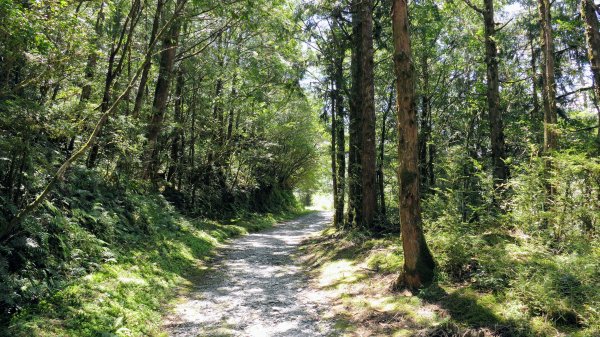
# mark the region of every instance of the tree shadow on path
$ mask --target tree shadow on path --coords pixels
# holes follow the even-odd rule
[[[194,291],[186,301],[176,306],[174,313],[165,326],[172,336],[332,336],[331,324],[320,318],[327,308],[316,292],[307,287],[308,280],[301,267],[295,263],[292,256],[301,242],[311,234],[320,231],[330,222],[330,214],[322,212],[312,214],[277,226],[273,229],[249,235],[234,241],[219,254]]]

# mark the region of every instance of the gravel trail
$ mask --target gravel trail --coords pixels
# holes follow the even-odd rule
[[[308,280],[300,265],[294,260],[293,255],[302,241],[311,235],[323,229],[331,220],[331,212],[317,212],[277,225],[272,229],[253,234],[234,240],[225,247],[211,265],[211,269],[184,302],[176,306],[173,314],[167,320],[165,326],[170,336],[177,337],[216,336],[336,336],[332,323],[322,318],[322,314],[327,311],[327,303],[316,290],[310,288]]]

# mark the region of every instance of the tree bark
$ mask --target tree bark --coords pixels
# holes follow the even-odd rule
[[[335,135],[336,141],[336,158],[337,198],[335,210],[334,221],[339,226],[344,226],[344,220],[345,186],[345,172],[346,168],[345,157],[345,151],[344,98],[343,94],[344,80],[343,67],[345,51],[344,42],[341,41],[341,37],[333,35],[336,41],[335,50],[333,75],[334,79],[334,85],[335,105],[336,111],[335,115],[336,123]],[[339,21],[335,19],[336,26],[341,29]]]
[[[355,0],[351,3],[352,19],[352,38],[351,61],[351,85],[349,120],[349,152],[348,175],[349,190],[348,205],[348,217],[347,222],[349,226],[356,227],[362,223],[362,196],[361,181],[362,173],[360,155],[362,151],[362,134],[361,130],[362,120],[362,116],[361,112],[363,96],[359,86],[362,76],[362,68],[360,63],[362,56],[361,18],[359,14],[361,0]]]
[[[198,79],[193,85],[191,111],[191,128],[190,132],[189,153],[189,157],[190,167],[188,172],[190,181],[192,186],[191,191],[190,201],[189,203],[192,210],[195,206],[196,194],[197,183],[195,178],[196,173],[196,160],[195,156],[196,134],[196,115],[197,95],[200,79]]]
[[[362,207],[363,227],[370,229],[374,227],[377,213],[376,188],[376,123],[374,97],[374,59],[373,36],[373,25],[372,12],[373,4],[371,0],[362,0],[362,7],[361,11],[362,23],[362,45],[363,53],[361,63],[363,70],[363,75],[361,87],[363,95],[362,117],[362,134],[361,138],[362,142],[361,166],[362,172]]]
[[[105,113],[110,107],[110,102],[113,85],[120,74],[124,63],[129,46],[132,40],[133,34],[138,22],[141,8],[140,0],[135,0],[123,25],[121,30],[114,30],[112,38],[112,44],[108,59],[108,66],[106,75],[102,101],[100,108],[101,113]],[[99,144],[95,141],[89,154],[86,164],[89,169],[95,167],[99,152]],[[117,56],[121,50],[120,60],[117,62]]]
[[[355,187],[358,193],[357,198],[354,203],[355,213],[355,224],[366,229],[372,229],[375,225],[377,210],[376,187],[376,149],[374,92],[373,29],[372,9],[373,5],[372,0],[354,0],[352,6],[354,42],[352,65],[353,75],[353,105],[355,117],[359,117],[359,122],[354,131],[357,137],[355,144],[356,148],[355,159],[360,169],[353,173],[355,179],[359,181]]]
[[[505,141],[502,114],[500,103],[499,87],[498,68],[498,57],[495,36],[496,29],[495,26],[493,0],[484,0],[485,7],[483,11],[485,36],[487,75],[487,92],[488,114],[488,121],[490,125],[490,134],[492,151],[493,171],[494,184],[497,187],[505,183],[509,175],[509,169],[506,163]]]
[[[538,93],[538,76],[537,72],[538,70],[537,59],[539,52],[534,45],[535,41],[534,40],[533,32],[532,31],[529,37],[531,58],[530,62],[531,70],[532,92],[532,104],[533,106],[531,119],[533,123],[538,122],[540,117],[540,107]]]
[[[338,207],[339,198],[338,194],[339,192],[338,187],[337,160],[336,152],[337,154],[337,127],[336,104],[337,106],[336,97],[334,83],[334,79],[332,76],[331,81],[330,95],[331,107],[331,150],[330,148],[331,166],[332,183],[333,193],[333,198],[334,210],[337,211]],[[334,217],[333,221],[336,228],[340,228],[340,218],[338,218],[338,214],[334,211]]]
[[[391,85],[386,108],[382,117],[381,126],[378,161],[377,168],[377,172],[378,194],[379,202],[378,204],[379,210],[382,216],[382,221],[386,221],[386,213],[385,190],[384,170],[385,148],[385,144],[387,132],[387,122],[388,116],[392,109],[394,87]]]
[[[336,112],[336,142],[337,148],[336,152],[337,170],[337,199],[338,197],[337,207],[335,211],[339,223],[343,226],[345,195],[345,173],[346,169],[345,160],[345,137],[343,96],[340,92],[342,83],[343,79],[339,81],[336,79],[337,84],[336,85],[337,89]]]
[[[585,33],[588,49],[588,57],[590,62],[592,74],[593,75],[595,99],[600,101],[600,34],[598,21],[595,4],[590,0],[582,0],[582,6],[581,11],[585,26]],[[597,141],[600,152],[600,126],[598,129]],[[600,125],[600,109],[598,112],[598,121]]]
[[[143,70],[141,75],[139,84],[135,100],[134,108],[132,112],[132,117],[137,117],[142,107],[145,89],[148,78],[149,73],[152,63],[150,58],[143,65]],[[160,22],[162,12],[164,5],[164,0],[157,0],[157,4],[154,18],[150,36],[148,49],[150,49],[156,36]]]
[[[558,136],[556,128],[557,119],[556,102],[556,87],[554,70],[555,66],[554,51],[554,44],[552,35],[551,18],[551,5],[549,0],[538,0],[538,5],[540,20],[542,49],[543,65],[542,63],[543,91],[544,123],[544,141],[543,148],[545,152],[550,152],[557,148],[557,140]]]
[[[420,119],[419,147],[419,164],[420,182],[422,191],[427,191],[428,185],[429,187],[428,180],[429,176],[427,172],[428,166],[428,160],[427,153],[430,134],[430,128],[431,98],[429,92],[429,62],[427,53],[423,53],[421,60],[422,86],[421,91],[421,112]]]
[[[183,106],[183,93],[184,81],[183,70],[180,68],[177,72],[175,95],[174,112],[174,118],[175,124],[172,142],[171,142],[170,165],[167,174],[167,181],[171,182],[176,174],[181,176],[180,170],[181,164],[181,153],[183,149],[182,139],[183,133],[183,128],[182,124],[183,120],[182,116],[183,112],[182,110]]]
[[[543,150],[546,154],[550,154],[557,149],[558,142],[557,125],[556,86],[554,69],[555,65],[554,52],[554,44],[552,35],[551,16],[551,5],[550,0],[538,0],[538,7],[540,19],[542,50],[542,66],[543,90],[542,90],[544,114],[544,137]],[[547,178],[554,169],[554,165],[551,157],[546,157],[545,162],[546,180],[545,185],[547,196],[545,203],[545,208],[551,208],[556,190],[555,186]]]
[[[401,231],[404,255],[404,270],[393,286],[396,290],[402,287],[414,289],[427,285],[433,280],[433,271],[435,263],[426,243],[422,227],[419,194],[418,147],[417,125],[414,86],[414,71],[412,61],[409,31],[408,7],[407,0],[394,0],[391,11],[394,49],[394,67],[396,76],[399,162],[398,178],[400,189],[399,204]]]
[[[162,125],[168,101],[169,89],[175,61],[177,47],[181,24],[179,17],[186,0],[177,0],[174,16],[170,29],[163,41],[162,50],[160,54],[160,64],[158,77],[156,85],[152,109],[152,116],[147,133],[147,143],[144,155],[144,162],[145,166],[144,173],[144,177],[148,179],[155,180],[159,169],[159,160],[158,137],[162,129]]]

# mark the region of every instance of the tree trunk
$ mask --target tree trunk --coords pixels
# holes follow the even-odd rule
[[[542,90],[544,114],[544,137],[543,150],[547,155],[557,149],[558,138],[557,129],[556,88],[554,69],[555,60],[554,57],[554,44],[552,35],[551,16],[551,5],[550,0],[538,0],[538,6],[540,19],[542,51],[542,66],[543,90]],[[545,187],[547,194],[547,198],[545,201],[545,208],[551,208],[556,190],[555,186],[546,178]],[[546,157],[545,164],[546,177],[550,176],[550,172],[554,170],[554,165],[551,157]]]
[[[362,22],[362,47],[363,51],[361,63],[363,70],[363,75],[361,87],[363,95],[362,117],[362,134],[361,138],[362,142],[361,164],[362,176],[362,207],[363,227],[370,229],[374,227],[377,214],[376,185],[376,124],[374,94],[374,59],[373,36],[373,24],[372,13],[373,5],[372,0],[362,0],[361,12]]]
[[[149,73],[152,63],[150,58],[144,64],[135,100],[134,108],[132,112],[132,117],[137,117],[141,109],[143,102],[144,94]],[[148,48],[154,45],[154,41],[156,37],[160,23],[161,16],[164,4],[164,0],[157,0],[157,5],[150,36]]]
[[[91,97],[92,91],[92,82],[94,78],[97,62],[98,54],[97,56],[98,41],[102,33],[102,26],[104,19],[104,15],[103,11],[104,7],[104,3],[102,1],[95,24],[95,35],[91,42],[93,49],[88,56],[84,74],[84,81],[80,97],[80,104],[82,105],[88,101]],[[75,145],[76,135],[71,137],[67,146],[67,158],[70,157]]]
[[[120,30],[113,31],[111,50],[108,59],[108,66],[106,75],[102,101],[100,108],[102,114],[106,112],[110,107],[111,92],[114,84],[122,69],[127,52],[132,39],[135,28],[138,22],[141,8],[140,0],[135,0],[133,3],[128,15]],[[95,142],[92,147],[87,160],[87,167],[91,168],[95,167],[99,152],[99,142]],[[118,55],[121,50],[120,60],[115,64]]]
[[[593,76],[595,99],[600,101],[600,35],[598,19],[597,17],[595,4],[590,0],[582,0],[582,6],[581,10],[583,19],[585,24],[585,33],[588,49],[588,55]],[[600,127],[598,127],[597,142],[600,151]],[[598,112],[598,121],[600,125],[600,109]]]
[[[382,221],[386,221],[386,213],[385,190],[384,170],[385,148],[385,144],[387,132],[387,122],[388,116],[392,109],[394,88],[395,87],[391,86],[386,108],[382,117],[380,138],[379,149],[379,153],[377,169],[377,174],[378,192],[379,202],[378,204],[379,210],[382,216]]]
[[[420,131],[418,139],[419,139],[419,164],[420,184],[423,192],[428,190],[428,181],[429,175],[427,174],[428,164],[428,160],[427,153],[430,134],[430,122],[431,98],[429,94],[429,65],[427,53],[423,53],[421,61],[422,84],[421,93],[421,102]]]
[[[556,87],[554,69],[555,65],[554,54],[554,44],[552,34],[550,0],[538,0],[538,5],[540,20],[542,49],[543,63],[542,67],[543,69],[542,75],[544,84],[543,87],[544,127],[544,141],[543,148],[545,152],[550,152],[557,148],[557,139],[558,137],[556,127],[557,120],[556,101]]]
[[[194,210],[195,204],[197,183],[195,178],[196,171],[195,167],[196,163],[195,155],[196,133],[196,115],[197,95],[199,83],[201,80],[200,78],[193,86],[192,96],[191,113],[191,128],[190,132],[189,153],[189,157],[190,167],[188,173],[189,177],[192,187],[191,186],[190,208]]]
[[[485,34],[487,77],[487,92],[488,114],[488,120],[491,132],[490,136],[491,140],[494,184],[497,187],[505,183],[509,175],[509,169],[506,163],[505,142],[502,115],[500,104],[499,88],[498,69],[498,59],[495,35],[496,30],[495,26],[493,0],[484,0],[485,7],[483,11]]]
[[[332,76],[331,81],[330,97],[331,103],[331,147],[330,151],[331,161],[332,189],[333,187],[333,198],[334,210],[337,211],[338,207],[339,198],[338,194],[339,192],[338,188],[337,173],[337,158],[336,154],[337,150],[337,125],[336,106],[337,104],[333,77]],[[340,220],[343,220],[338,217],[335,211],[333,221],[336,228],[340,228]]]
[[[532,92],[532,106],[533,104],[532,114],[531,118],[533,123],[538,122],[540,115],[540,107],[538,95],[538,73],[537,75],[538,67],[537,62],[538,52],[534,46],[535,40],[534,42],[533,31],[529,38],[531,58],[530,62],[531,70]]]
[[[343,42],[337,37],[336,53],[334,59],[334,89],[336,113],[335,112],[336,126],[335,134],[337,150],[336,148],[337,188],[337,199],[335,211],[335,215],[336,223],[343,227],[344,217],[345,187],[345,172],[346,168],[345,159],[345,143],[344,110],[344,105],[343,86],[344,80],[343,67],[345,50]],[[337,27],[339,23],[336,18]]]
[[[354,44],[352,61],[353,79],[353,107],[356,111],[354,115],[359,118],[354,133],[358,136],[355,144],[356,148],[355,159],[359,169],[352,173],[358,182],[355,187],[358,193],[357,198],[354,203],[355,213],[355,224],[366,229],[374,228],[377,211],[376,188],[376,149],[374,93],[373,54],[373,39],[372,0],[354,0],[352,6]]]
[[[181,164],[180,162],[181,158],[180,154],[183,147],[182,140],[183,130],[182,121],[183,91],[184,83],[183,70],[180,68],[177,73],[175,94],[174,113],[174,118],[175,124],[173,137],[171,145],[170,164],[167,174],[167,181],[171,182],[176,174],[181,176],[180,170]]]
[[[237,69],[233,75],[231,83],[230,103],[229,113],[227,119],[227,128],[226,145],[232,140],[233,134],[235,114],[236,111],[235,106],[235,100],[237,96]]]
[[[427,164],[427,168],[428,180],[431,193],[435,194],[435,189],[432,188],[435,187],[435,183],[434,162],[436,151],[436,146],[432,141],[428,146],[428,155],[429,159]],[[431,131],[431,114],[430,116],[429,123],[430,127],[429,127]]]
[[[181,23],[178,17],[186,0],[177,0],[174,16],[175,18],[172,23],[169,31],[163,41],[162,50],[160,54],[160,64],[158,77],[156,85],[152,109],[152,118],[149,125],[147,133],[147,143],[144,155],[144,162],[145,166],[144,173],[144,177],[148,179],[155,180],[159,167],[159,160],[158,137],[162,129],[162,125],[168,101],[170,82],[172,76],[176,53]]]
[[[223,108],[220,101],[223,89],[223,80],[220,78],[218,78],[215,87],[215,94],[214,98],[215,100],[213,108],[213,115],[214,123],[217,124],[218,128],[214,135],[216,144],[223,145],[223,127],[224,117]],[[219,66],[223,69],[225,64],[222,61]]]
[[[352,39],[351,62],[351,78],[352,84],[350,98],[349,129],[349,152],[348,175],[349,190],[348,211],[348,225],[354,227],[362,224],[362,197],[361,180],[362,174],[360,156],[362,149],[362,134],[361,130],[362,122],[362,103],[363,97],[360,89],[360,85],[362,77],[362,66],[360,62],[362,58],[362,39],[361,18],[359,14],[361,0],[353,0],[351,5],[352,17]]]
[[[419,197],[418,142],[414,86],[414,72],[411,57],[407,0],[394,0],[392,7],[392,24],[394,48],[394,65],[396,77],[399,163],[398,178],[400,188],[399,203],[401,231],[404,255],[404,270],[394,284],[395,290],[405,286],[410,289],[416,289],[432,282],[435,263],[426,243],[422,227]]]
[[[337,96],[336,107],[336,138],[337,152],[336,150],[337,170],[337,199],[338,197],[337,207],[335,211],[339,223],[343,226],[345,196],[345,172],[346,168],[345,161],[345,145],[344,118],[343,95],[339,94],[339,89],[335,89],[338,90]],[[341,83],[336,84],[341,86]]]

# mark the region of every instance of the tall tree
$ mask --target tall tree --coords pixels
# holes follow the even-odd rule
[[[104,87],[100,109],[101,113],[105,113],[110,108],[110,104],[112,97],[112,91],[114,84],[120,75],[125,63],[126,56],[133,39],[135,29],[140,18],[141,8],[141,0],[134,0],[127,16],[123,24],[121,26],[121,7],[114,13],[112,32],[112,42],[108,58],[108,65],[104,83]],[[100,149],[99,142],[95,142],[92,147],[88,156],[86,165],[90,168],[94,167],[97,161]]]
[[[419,188],[417,117],[416,115],[414,70],[412,61],[407,0],[394,0],[391,10],[394,51],[394,66],[396,78],[399,167],[398,172],[399,190],[399,204],[401,232],[404,255],[404,265],[403,272],[394,283],[394,288],[406,287],[410,289],[418,288],[429,283],[433,280],[433,272],[435,263],[426,243],[422,227]]]
[[[351,193],[357,193],[356,198],[353,203],[354,211],[354,224],[363,228],[371,229],[375,224],[377,212],[376,187],[376,155],[374,87],[373,34],[373,2],[369,0],[355,0],[352,4],[353,36],[352,75],[352,100],[351,107],[354,111],[351,115],[351,145],[353,153],[353,163],[355,168],[350,179],[354,180],[354,189],[351,188]]]
[[[378,200],[379,211],[384,222],[386,216],[385,185],[384,171],[385,153],[385,148],[386,138],[388,133],[387,124],[388,117],[392,109],[394,94],[394,85],[390,85],[388,98],[386,104],[385,110],[384,110],[381,122],[381,127],[379,141],[379,151],[377,167]]]
[[[374,67],[373,28],[373,21],[372,17],[373,5],[373,1],[362,0],[361,5],[360,13],[362,24],[362,39],[361,39],[363,54],[360,62],[363,73],[363,77],[360,84],[363,97],[362,112],[362,146],[361,161],[362,177],[361,181],[362,189],[362,225],[366,228],[372,228],[375,224],[377,212],[376,187],[376,124],[374,94]]]
[[[103,11],[105,3],[101,2],[94,28],[95,34],[91,40],[91,44],[94,48],[89,53],[85,69],[85,75],[84,77],[85,81],[82,87],[80,98],[80,103],[82,106],[91,98],[92,92],[92,83],[94,79],[96,67],[98,59],[98,53],[96,49],[98,48],[98,40],[100,39],[102,32],[103,24],[105,16]],[[76,137],[74,134],[70,139],[67,149],[67,155],[70,156],[74,148]]]
[[[181,166],[182,154],[184,151],[184,141],[183,137],[184,135],[182,122],[183,120],[183,89],[185,84],[184,71],[181,64],[177,72],[175,90],[174,115],[174,120],[175,124],[171,141],[170,162],[169,168],[167,172],[166,180],[171,181],[177,173],[181,178]]]
[[[597,15],[598,9],[592,0],[582,0],[581,7],[581,12],[585,27],[585,32],[588,49],[588,57],[590,62],[592,74],[593,75],[595,99],[597,100],[597,105],[600,98],[600,29]],[[597,141],[600,149],[600,127],[598,127]],[[600,125],[600,108],[598,111],[598,122]]]
[[[152,61],[152,59],[148,59],[144,64],[137,92],[136,94],[134,106],[132,114],[136,118],[142,107],[144,95]],[[152,43],[155,39],[160,23],[161,16],[163,9],[165,0],[157,0],[156,8],[150,35],[149,38],[149,44],[148,48],[152,48]]]
[[[332,90],[333,100],[335,107],[335,116],[331,117],[335,119],[335,127],[332,131],[332,139],[335,139],[334,144],[334,150],[335,170],[334,174],[335,178],[334,205],[335,210],[334,217],[334,224],[339,227],[343,226],[344,222],[344,208],[346,184],[345,174],[346,170],[345,147],[345,128],[344,87],[344,62],[346,50],[346,38],[343,34],[343,28],[340,21],[340,10],[336,8],[332,14],[332,19],[333,23],[331,36],[332,40],[333,55],[332,60],[332,82],[333,86]]]
[[[490,134],[493,166],[494,166],[493,174],[495,186],[506,182],[509,174],[509,169],[506,163],[505,141],[502,114],[500,103],[499,81],[498,70],[498,54],[495,35],[497,31],[494,15],[494,0],[484,0],[484,7],[481,8],[466,0],[467,5],[482,15],[484,21],[485,43],[485,59],[487,70],[487,91],[488,121],[490,125]]]
[[[162,129],[162,125],[168,101],[169,89],[175,61],[177,48],[181,25],[181,20],[178,19],[187,0],[177,0],[174,11],[171,25],[169,31],[165,36],[162,43],[162,49],[160,53],[160,64],[158,78],[156,83],[155,94],[152,109],[152,117],[147,132],[147,143],[144,155],[144,176],[151,179],[155,178],[159,168],[159,161],[158,148],[157,144],[159,135]]]
[[[335,61],[335,84],[336,106],[336,143],[337,147],[336,151],[337,171],[337,199],[336,218],[339,219],[339,223],[343,222],[344,213],[345,187],[345,173],[346,169],[345,158],[345,127],[344,118],[345,114],[344,103],[344,97],[342,93],[344,84],[343,65],[345,50],[340,46],[338,49],[338,54]]]
[[[548,0],[538,0],[538,6],[541,32],[542,54],[543,101],[544,115],[544,140],[543,149],[547,152],[557,148],[557,118],[556,95],[555,70],[554,41],[553,42],[551,19],[551,2]]]
[[[361,78],[361,70],[360,61],[362,53],[361,34],[361,23],[359,14],[359,8],[360,0],[351,1],[350,9],[352,13],[352,30],[351,53],[351,90],[349,104],[349,150],[348,173],[349,194],[348,203],[348,225],[355,226],[361,222],[362,214],[361,209],[362,199],[361,178],[362,174],[360,156],[362,143],[361,136],[362,115],[360,114],[362,93],[358,84]]]
[[[539,98],[538,93],[539,89],[538,64],[538,60],[540,52],[539,46],[537,46],[537,40],[535,36],[536,32],[536,25],[530,23],[527,27],[530,55],[531,88],[532,92],[531,96],[532,102],[531,121],[535,124],[539,124],[539,120],[541,119]],[[528,14],[531,16],[535,16],[531,12],[531,7]]]
[[[331,76],[329,94],[331,102],[330,106],[331,110],[331,147],[330,151],[331,159],[331,169],[332,181],[334,212],[333,224],[337,228],[341,227],[340,218],[338,217],[339,199],[337,159],[337,121],[336,97],[335,80],[333,76]],[[335,61],[332,60],[330,67],[333,68]],[[329,70],[333,75],[333,69]]]

